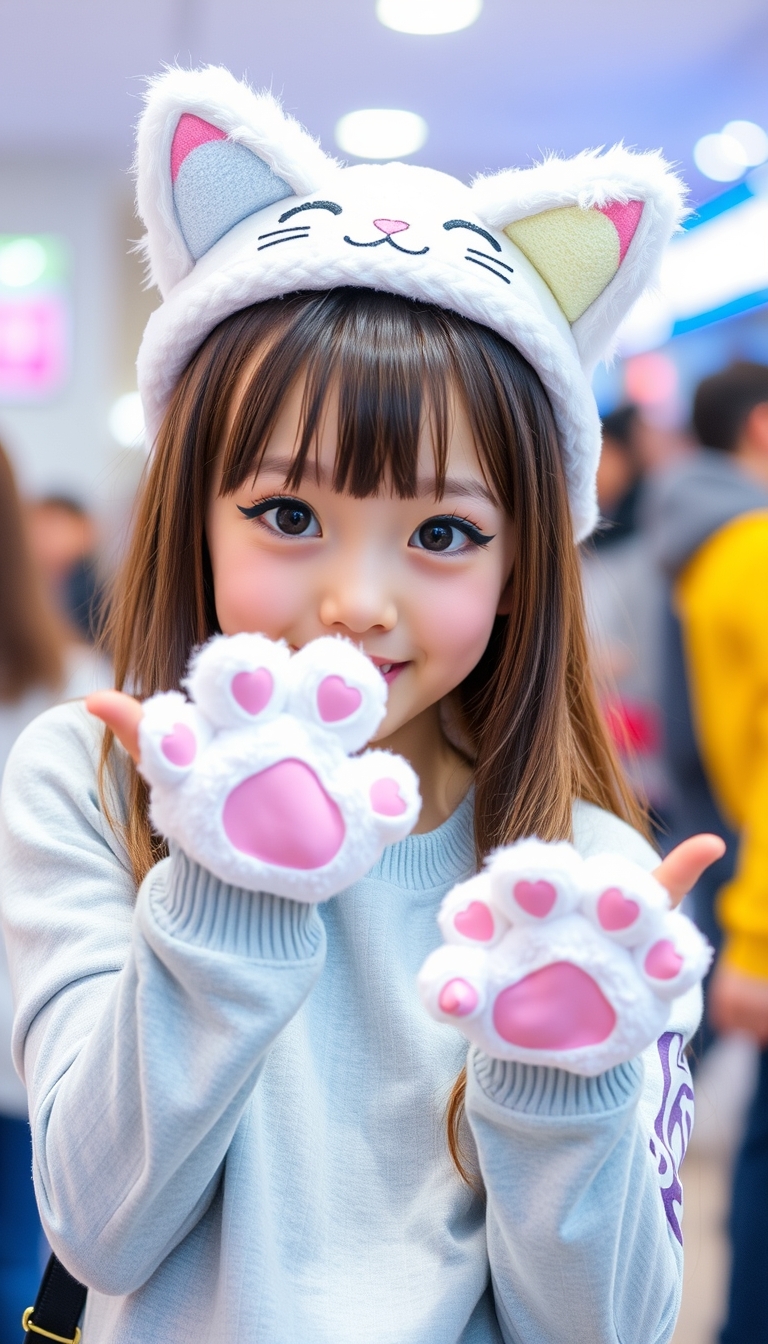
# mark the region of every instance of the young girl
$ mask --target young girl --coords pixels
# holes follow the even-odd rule
[[[592,361],[655,264],[675,219],[679,190],[657,159],[618,152],[491,179],[470,190],[442,175],[398,165],[339,169],[278,109],[217,70],[168,74],[153,87],[139,134],[139,192],[153,273],[167,296],[146,333],[139,371],[154,450],[112,622],[118,692],[100,696],[81,703],[50,711],[26,732],[10,763],[4,790],[4,917],[17,999],[15,1057],[30,1094],[38,1201],[51,1246],[89,1288],[83,1344],[141,1340],[411,1344],[668,1340],[680,1300],[681,1256],[674,1120],[688,1105],[681,1050],[698,1017],[689,997],[675,1006],[666,1044],[593,1077],[488,1056],[422,1011],[415,975],[440,938],[436,917],[443,896],[495,847],[525,836],[572,840],[583,855],[618,850],[650,870],[655,864],[596,712],[587,668],[576,546],[592,524],[597,417],[579,360]],[[150,825],[147,786],[135,766],[147,747],[141,698],[180,687],[192,651],[213,636],[257,631],[298,651],[323,635],[344,635],[373,660],[389,686],[385,717],[374,740],[407,758],[418,776],[423,806],[415,833],[387,847],[368,872],[318,906],[308,886],[295,899],[227,881],[198,859],[207,818],[170,847]],[[660,877],[678,897],[708,858],[706,841],[667,860]],[[190,769],[195,751],[176,722],[167,757]],[[263,682],[250,680],[242,702],[255,711]]]

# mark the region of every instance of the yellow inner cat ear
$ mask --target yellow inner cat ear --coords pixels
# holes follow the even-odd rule
[[[542,212],[507,225],[503,231],[524,254],[548,285],[569,322],[574,323],[601,294],[617,273],[638,225],[643,206],[640,200],[599,207],[565,206]]]

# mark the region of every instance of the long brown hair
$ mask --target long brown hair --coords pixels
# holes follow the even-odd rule
[[[286,485],[296,488],[309,462],[329,388],[339,392],[339,427],[333,487],[363,498],[383,487],[404,498],[415,495],[418,440],[426,418],[430,421],[438,490],[444,481],[451,393],[463,399],[487,481],[513,521],[516,538],[512,610],[496,620],[485,655],[454,695],[473,749],[475,790],[474,826],[478,860],[496,846],[531,834],[552,841],[571,836],[573,799],[583,798],[643,827],[642,815],[628,788],[598,711],[589,670],[578,557],[573,541],[564,471],[552,410],[536,373],[518,352],[495,333],[456,314],[384,293],[339,288],[330,292],[297,294],[245,309],[222,322],[196,352],[174,391],[139,503],[132,547],[113,601],[108,632],[118,688],[127,684],[139,696],[178,687],[192,649],[218,631],[204,521],[215,465],[221,453],[221,494],[232,493],[255,474],[281,407],[300,375],[304,375],[302,432]],[[144,784],[134,770],[124,834],[138,882],[163,850],[150,829]],[[463,1175],[460,1134],[463,1074],[448,1105],[449,1146]],[[110,759],[111,737],[105,735],[101,779]]]
[[[0,586],[0,702],[14,702],[28,691],[41,686],[55,691],[61,687],[64,675],[62,634],[55,616],[46,599],[41,578],[35,565],[27,534],[22,506],[8,457],[0,445],[0,572],[3,577]]]

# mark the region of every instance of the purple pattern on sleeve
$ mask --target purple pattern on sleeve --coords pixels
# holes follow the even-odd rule
[[[661,1105],[654,1123],[655,1138],[650,1138],[650,1150],[657,1164],[662,1198],[667,1219],[674,1235],[681,1245],[683,1241],[681,1223],[683,1200],[682,1186],[679,1179],[679,1171],[690,1137],[693,1124],[694,1100],[690,1071],[684,1055],[684,1042],[681,1033],[665,1032],[657,1042],[663,1077],[663,1092]]]

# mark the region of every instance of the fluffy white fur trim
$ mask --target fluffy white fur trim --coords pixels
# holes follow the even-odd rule
[[[143,245],[151,276],[166,300],[149,321],[139,355],[138,372],[150,443],[155,438],[179,374],[210,331],[228,315],[248,305],[300,289],[326,290],[341,284],[380,289],[449,308],[492,328],[513,343],[538,371],[554,408],[568,480],[575,539],[582,540],[597,520],[595,476],[600,447],[600,425],[588,378],[596,361],[610,353],[616,330],[634,301],[656,275],[665,245],[683,213],[683,185],[657,153],[635,155],[620,145],[606,152],[588,151],[568,160],[552,157],[533,168],[478,178],[470,188],[444,174],[401,164],[369,165],[341,169],[268,93],[257,94],[218,66],[196,71],[172,69],[151,82],[137,137],[138,208],[148,231]],[[354,238],[370,238],[379,214],[409,221],[417,252],[348,244],[324,231],[317,216],[311,220],[311,243],[305,248],[259,247],[259,236],[279,223],[282,207],[266,209],[239,222],[193,266],[174,209],[170,167],[171,141],[182,113],[197,114],[261,156],[300,198],[320,192],[343,205],[343,233],[352,226]],[[641,198],[646,206],[620,269],[602,293],[571,328],[541,277],[502,231],[507,224],[543,211],[574,204],[584,207]],[[469,266],[449,244],[442,224],[458,216],[497,231],[501,249],[516,277],[511,286],[489,277],[486,263]]]
[[[568,160],[553,155],[531,169],[512,169],[475,179],[471,189],[477,214],[494,227],[503,230],[508,224],[548,210],[574,205],[584,209],[614,202],[643,201],[644,207],[640,222],[616,276],[571,328],[586,372],[590,373],[599,360],[610,356],[617,328],[639,295],[656,281],[666,245],[685,214],[686,186],[657,151],[637,154],[618,144],[606,151],[588,149]]]
[[[346,248],[322,259],[302,253],[261,252],[258,270],[252,262],[257,235],[265,229],[263,218],[242,221],[229,239],[238,256],[224,260],[225,239],[200,260],[191,275],[173,291],[148,322],[138,359],[138,376],[150,442],[155,440],[177,378],[208,333],[226,316],[253,303],[302,289],[326,290],[336,286],[353,285],[386,290],[456,311],[501,333],[529,360],[540,376],[552,403],[567,475],[575,538],[578,542],[591,533],[597,522],[595,476],[600,450],[600,421],[589,381],[585,378],[565,319],[561,317],[562,331],[535,301],[510,304],[505,294],[467,286],[466,271],[444,256],[419,269],[388,256],[385,269],[377,249],[369,251]],[[322,189],[333,194],[332,184],[325,182]],[[520,270],[527,264],[520,252]],[[459,193],[468,190],[456,183]]]
[[[139,121],[135,164],[138,212],[148,232],[141,245],[147,261],[149,281],[158,287],[163,297],[191,270],[194,263],[181,233],[174,209],[170,168],[172,141],[179,119],[185,112],[198,116],[224,131],[230,139],[256,152],[300,196],[313,192],[333,161],[295,119],[285,113],[275,98],[267,91],[257,94],[223,67],[209,66],[199,70],[171,68],[149,82],[143,113]]]

